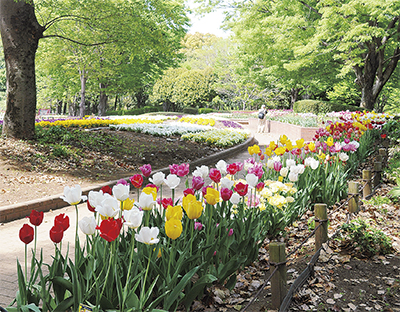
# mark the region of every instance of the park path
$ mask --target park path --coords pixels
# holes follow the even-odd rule
[[[18,289],[17,268],[17,258],[24,268],[24,243],[19,240],[19,230],[25,223],[29,223],[29,219],[25,218],[9,222],[0,225],[0,240],[1,244],[0,253],[0,307],[7,307],[13,300]],[[54,217],[62,213],[69,216],[70,220],[70,228],[65,232],[62,245],[64,255],[69,243],[70,257],[73,257],[74,230],[76,217],[75,207],[68,207],[62,208],[44,213],[44,222],[38,227],[37,244],[38,250],[42,249],[44,257],[44,262],[49,263],[54,252],[54,246],[49,237],[49,232],[54,222]],[[270,141],[276,141],[280,134],[274,133],[255,133],[255,127],[246,126],[260,146],[268,145]],[[235,162],[242,162],[250,157],[247,150],[223,159],[229,164]],[[78,205],[78,218],[81,219],[92,214],[87,208],[86,203]],[[175,193],[176,197],[182,196],[185,184],[181,182]],[[167,186],[163,190],[163,197],[169,197]],[[27,246],[29,250],[33,247],[33,242]],[[82,242],[85,238],[84,235],[80,232]],[[131,196],[136,199],[136,193]],[[27,263],[30,264],[30,256]],[[294,140],[299,138],[288,138]],[[284,133],[284,128],[281,132]]]

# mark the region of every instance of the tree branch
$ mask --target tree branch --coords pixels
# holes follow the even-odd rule
[[[63,16],[59,16],[53,19],[48,22],[43,26],[45,29],[46,30],[52,26],[52,25],[61,20],[79,19],[86,20],[88,19],[81,16],[69,15],[61,15]]]
[[[322,14],[316,9],[309,5],[303,1],[301,0],[299,0],[299,2],[312,11],[318,15],[320,16],[318,17],[322,17]]]
[[[65,37],[60,35],[49,35],[47,36],[43,36],[43,38],[58,38],[66,40],[74,43],[77,44],[90,47],[93,46],[97,46],[106,44],[115,42],[115,40],[106,41],[97,43],[94,43],[90,44],[77,41],[70,38]]]

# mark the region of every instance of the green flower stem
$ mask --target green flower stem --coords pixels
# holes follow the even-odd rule
[[[175,196],[175,189],[171,189],[172,195],[172,202],[174,206],[175,204],[174,200]]]
[[[167,272],[167,278],[169,278],[170,267],[175,254],[176,248],[176,244],[175,240],[172,240],[172,244],[171,248],[169,248],[170,253],[168,265]],[[168,240],[170,241],[172,239]],[[168,243],[169,245],[169,241]]]
[[[123,312],[125,308],[125,303],[127,296],[129,282],[130,278],[131,270],[133,259],[134,249],[135,237],[134,233],[132,233],[131,242],[131,251],[129,261],[129,265],[128,272],[126,278],[126,282],[123,293],[123,300],[121,308],[121,312]]]
[[[27,283],[27,244],[25,244],[25,283]]]
[[[111,250],[109,262],[105,278],[103,287],[99,298],[100,301],[102,297],[105,290],[107,286],[107,283],[110,271],[111,271],[111,267],[113,266],[115,249],[115,241],[114,241],[112,242],[111,243]]]
[[[145,210],[145,226],[148,226],[149,228],[149,223],[151,210]]]
[[[75,231],[75,265],[79,266],[78,260],[81,260],[77,257],[79,256],[80,246],[79,238],[78,233],[78,206],[76,203],[75,208],[76,214]]]
[[[194,222],[195,222],[193,219],[193,224],[190,226],[191,228],[190,232],[191,231],[190,246],[190,255],[189,253],[190,257],[192,254],[193,238],[194,237],[193,233],[194,229]]]
[[[141,311],[143,307],[144,303],[143,301],[142,303],[142,295],[145,296],[145,286],[149,269],[149,267],[151,259],[152,250],[150,247],[150,250],[148,262],[145,275],[143,282],[142,289],[140,296],[140,305],[139,310]]]

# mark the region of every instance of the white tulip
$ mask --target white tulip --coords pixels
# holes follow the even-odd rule
[[[126,225],[131,228],[136,229],[141,225],[143,217],[144,212],[135,207],[134,207],[130,210],[125,210],[123,211],[123,215],[125,222]]]
[[[165,175],[165,174],[161,172],[158,172],[154,174],[152,178],[149,178],[149,181],[153,183],[154,185],[159,186],[163,184],[164,183]]]
[[[292,182],[296,182],[298,179],[298,173],[290,172],[288,176],[289,180]]]
[[[274,169],[274,164],[275,162],[273,158],[269,158],[267,161],[267,167],[270,169]]]
[[[280,175],[283,177],[286,177],[288,175],[288,171],[289,173],[288,167],[282,167],[280,171]]]
[[[159,239],[157,237],[159,233],[159,229],[156,227],[151,228],[147,227],[143,227],[139,232],[140,233],[135,234],[135,239],[139,242],[141,242],[148,245],[152,245],[158,243],[159,241]]]
[[[236,205],[240,202],[241,198],[241,197],[238,193],[234,192],[231,197],[230,200],[230,202],[235,205]]]
[[[258,181],[258,177],[254,174],[251,173],[246,175],[246,182],[247,182],[249,186],[254,188],[257,185]]]
[[[209,173],[209,167],[203,165],[200,167],[196,167],[196,171],[195,169],[192,174],[194,176],[199,176],[205,179],[208,177]]]
[[[234,183],[234,181],[233,181],[228,178],[225,177],[220,180],[220,184],[221,188],[226,188],[231,189],[233,187]]]
[[[173,174],[169,174],[165,180],[164,179],[164,183],[171,189],[174,189],[179,185],[181,180],[177,175]]]
[[[120,184],[118,184],[113,186],[112,191],[113,194],[117,200],[122,201],[126,200],[129,196],[130,187],[128,183],[128,185]]]
[[[338,156],[341,161],[346,162],[349,158],[349,157],[346,153],[341,152]]]
[[[90,191],[88,195],[88,200],[90,204],[93,208],[95,208],[99,205],[100,205],[103,199],[104,199],[104,195],[103,191]]]
[[[286,167],[290,168],[291,167],[296,165],[296,164],[295,160],[291,159],[287,159],[286,162]]]
[[[143,192],[142,192],[139,197],[139,202],[138,200],[137,205],[144,210],[151,210],[155,207],[156,203],[156,202],[154,199],[152,194],[147,194]]]
[[[87,198],[87,196],[82,196],[82,190],[80,186],[81,185],[75,185],[75,187],[71,187],[65,186],[64,189],[64,195],[60,197],[62,199],[67,202],[71,205],[76,205],[80,203],[82,201],[80,200],[85,201]]]
[[[226,175],[227,173],[227,163],[223,160],[219,160],[216,165],[216,169],[218,169],[221,173],[222,175]]]
[[[97,224],[94,216],[90,216],[92,217],[85,217],[78,222],[79,227],[84,234],[89,235],[93,235],[95,232]]]
[[[95,209],[96,213],[97,212],[104,217],[109,218],[114,218],[119,213],[120,209],[120,205],[118,200],[114,197],[106,193],[102,202]]]

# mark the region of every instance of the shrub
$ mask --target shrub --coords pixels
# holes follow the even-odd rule
[[[199,113],[199,110],[197,108],[191,107],[186,107],[183,109],[183,113],[187,114],[191,114],[195,115]]]
[[[321,101],[313,100],[302,100],[294,103],[293,107],[293,111],[296,113],[309,113],[318,114],[319,108]]]
[[[126,115],[138,115],[153,112],[157,112],[161,110],[157,107],[151,106],[146,106],[142,108],[137,108],[126,110],[111,110],[106,112],[107,117],[108,116],[117,115],[121,116]]]
[[[324,114],[332,112],[337,112],[349,110],[350,111],[357,111],[364,110],[359,107],[350,105],[341,104],[336,102],[330,101],[305,100],[301,100],[294,103],[293,107],[293,111],[297,113],[305,113]]]
[[[214,109],[210,108],[199,108],[198,113],[201,114],[205,114],[214,112]]]

